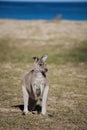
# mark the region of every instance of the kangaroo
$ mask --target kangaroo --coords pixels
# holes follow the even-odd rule
[[[35,100],[37,102],[39,100],[41,100],[42,104],[42,108],[41,113],[44,115],[46,115],[47,111],[46,113],[46,104],[49,87],[48,85],[48,81],[46,77],[46,73],[48,70],[46,66],[46,63],[45,62],[48,56],[49,55],[45,55],[40,58],[36,57],[33,57],[34,61],[34,66],[33,70],[32,70],[26,74],[22,80],[22,89],[23,93],[24,107],[23,113],[26,114],[28,113],[28,107],[30,98],[31,99]]]

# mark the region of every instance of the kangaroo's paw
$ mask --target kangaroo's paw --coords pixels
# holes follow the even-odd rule
[[[28,110],[25,111],[24,109],[23,114],[24,115],[28,114]]]

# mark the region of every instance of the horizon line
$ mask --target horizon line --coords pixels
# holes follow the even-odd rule
[[[84,1],[31,1],[33,0],[29,1],[22,1],[24,0],[20,1],[14,0],[13,1],[7,0],[0,0],[0,2],[33,2],[31,3],[35,2],[39,3],[37,2],[46,3],[55,3],[53,2],[58,3],[66,3],[70,2],[71,3],[76,3],[74,2],[80,3],[87,2],[87,1],[83,0]]]
[[[0,2],[50,2],[48,3],[53,2],[87,2],[87,0],[72,0],[74,1],[70,0],[65,0],[67,1],[63,0],[58,0],[60,1],[56,0],[52,1],[44,0],[32,0],[34,1],[30,0],[0,0]]]

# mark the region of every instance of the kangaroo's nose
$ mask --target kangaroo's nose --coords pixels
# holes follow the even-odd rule
[[[45,68],[45,72],[49,71],[47,70],[49,69]]]

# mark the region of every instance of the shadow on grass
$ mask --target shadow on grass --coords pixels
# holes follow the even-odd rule
[[[36,105],[34,109],[34,110],[31,109],[29,105],[28,109],[29,111],[36,111],[39,115],[41,112],[41,106],[40,105]],[[24,108],[24,105],[22,104],[18,105],[11,106],[12,108],[16,108],[21,110],[22,112]]]
[[[29,100],[29,103],[28,110],[32,112],[35,111],[39,114],[41,113],[41,111],[42,107],[40,105],[36,104],[37,102],[33,100]],[[22,104],[18,105],[11,106],[11,107],[20,109],[22,112],[24,109],[24,105]]]

